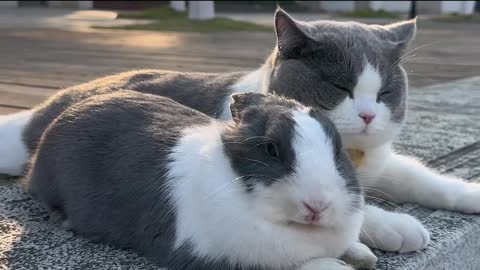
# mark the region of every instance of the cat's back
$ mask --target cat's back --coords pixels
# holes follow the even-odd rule
[[[100,78],[92,81],[65,89],[50,98],[36,109],[30,121],[23,132],[23,139],[28,147],[32,152],[36,147],[37,143],[44,131],[52,121],[68,108],[77,103],[91,97],[117,92],[126,89],[142,93],[164,96],[213,117],[220,115],[223,111],[224,100],[233,92],[231,88],[245,73],[240,72],[234,73],[210,73],[180,72],[160,70],[136,70]]]

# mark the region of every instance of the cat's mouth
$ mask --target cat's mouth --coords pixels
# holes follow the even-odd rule
[[[362,128],[353,130],[352,129],[348,130],[340,130],[340,133],[347,135],[362,135],[367,136],[372,134],[371,128],[370,130],[368,127],[368,126]]]

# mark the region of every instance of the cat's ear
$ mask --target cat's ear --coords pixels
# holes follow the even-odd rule
[[[397,52],[399,56],[403,54],[405,50],[411,43],[414,39],[416,35],[417,27],[416,22],[417,24],[417,20],[415,17],[414,19],[406,21],[396,23],[384,26],[384,27],[389,33],[389,40],[392,44]]]
[[[241,115],[243,110],[248,107],[262,104],[264,101],[265,95],[256,93],[243,93],[239,94],[232,94],[231,97],[230,109],[232,116],[232,117],[235,122],[239,122],[241,119]]]
[[[296,21],[283,10],[278,7],[275,16],[274,24],[277,38],[277,46],[280,56],[284,58],[294,58],[298,57],[301,51],[306,45],[308,38],[300,28]]]

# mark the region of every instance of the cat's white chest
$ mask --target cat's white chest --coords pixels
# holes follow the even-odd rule
[[[388,144],[374,149],[364,150],[362,160],[359,162],[354,162],[358,164],[357,171],[359,175],[359,179],[361,186],[368,187],[375,187],[381,179],[380,178],[384,171],[389,158],[392,154],[391,148]]]

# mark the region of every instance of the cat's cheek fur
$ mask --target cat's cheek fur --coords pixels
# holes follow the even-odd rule
[[[355,101],[348,97],[332,111],[327,112],[329,116],[335,124],[342,136],[345,147],[364,150],[376,148],[391,142],[400,131],[403,123],[398,123],[391,121],[391,110],[383,103],[376,104],[375,109],[376,117],[368,127],[367,133],[363,133],[362,130],[365,129],[365,125],[359,116],[359,112],[355,107]]]
[[[346,147],[363,150],[380,146],[391,141],[401,129],[401,123],[394,122],[392,118],[392,110],[382,101],[377,99],[380,90],[382,86],[382,78],[377,68],[374,68],[373,65],[366,61],[364,65],[363,70],[359,75],[355,86],[352,91],[352,95],[346,97],[333,109],[327,112],[329,116],[336,125],[342,135],[343,140]],[[360,116],[364,114],[374,115],[373,120],[367,126]]]

